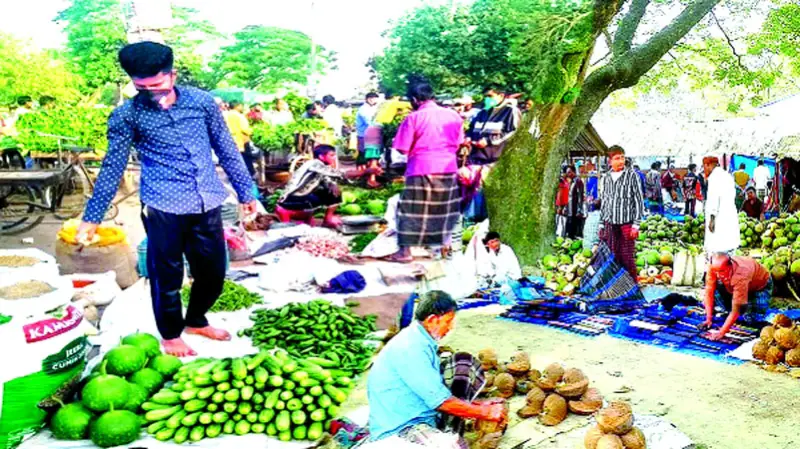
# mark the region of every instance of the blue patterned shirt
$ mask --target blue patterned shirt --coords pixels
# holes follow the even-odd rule
[[[99,224],[117,191],[128,161],[131,146],[135,147],[142,162],[140,195],[142,203],[159,211],[180,215],[202,213],[219,207],[228,196],[215,170],[211,152],[216,153],[220,164],[228,176],[241,203],[253,201],[252,181],[221,113],[211,95],[201,90],[185,86],[176,86],[177,100],[169,109],[163,110],[135,97],[114,110],[108,121],[108,148],[92,197],[87,204],[83,220]]]

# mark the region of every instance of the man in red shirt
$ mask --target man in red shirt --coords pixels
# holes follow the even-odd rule
[[[748,257],[730,256],[724,253],[717,253],[712,256],[711,263],[706,278],[706,293],[705,302],[706,320],[700,328],[707,329],[711,327],[715,306],[730,312],[720,331],[711,336],[711,340],[719,340],[726,334],[740,317],[749,323],[757,323],[765,321],[772,293],[773,284],[769,271],[753,259]]]
[[[569,203],[570,181],[567,175],[567,167],[563,167],[561,177],[559,181],[557,193],[555,202],[556,220],[557,227],[556,232],[557,236],[562,237],[566,237],[567,211],[567,207]]]

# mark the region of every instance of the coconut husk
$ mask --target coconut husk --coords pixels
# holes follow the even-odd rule
[[[562,365],[557,363],[553,363],[545,368],[542,374],[542,376],[555,382],[556,383],[560,382],[563,376],[564,376],[565,370]]]
[[[539,416],[540,423],[547,426],[554,426],[562,422],[567,417],[567,404],[565,399],[559,395],[555,394],[549,394],[544,402],[542,412]]]
[[[597,443],[596,449],[624,449],[624,446],[620,437],[616,435],[610,434],[606,434],[599,439]]]
[[[478,358],[481,363],[481,368],[485,371],[496,369],[498,365],[498,360],[497,355],[494,349],[490,348],[486,348],[478,352]]]
[[[532,388],[536,388],[535,384],[528,380],[517,380],[515,389],[518,394],[527,394]]]
[[[790,350],[785,353],[785,362],[791,367],[800,367],[800,348],[795,348]]]
[[[540,409],[538,410],[530,406],[526,405],[519,409],[517,413],[518,416],[523,419],[527,419],[532,417],[537,416],[541,413]]]
[[[485,435],[496,433],[500,433],[502,435],[505,431],[509,421],[506,419],[500,422],[477,420],[474,423],[474,428],[481,439]],[[500,403],[504,404],[507,411],[508,407],[508,403],[501,399],[493,399],[483,402],[486,404],[496,404]]]
[[[596,419],[599,427],[606,433],[611,433],[617,435],[623,435],[631,431],[633,424],[633,415],[631,407],[627,402],[615,401],[610,403],[608,407],[604,408],[598,412]]]
[[[785,354],[783,350],[782,350],[777,346],[771,346],[768,350],[765,359],[766,363],[771,365],[775,365],[780,363],[784,361]]]
[[[798,336],[792,328],[783,327],[776,330],[774,336],[775,340],[780,348],[784,350],[788,350],[793,349],[798,346]]]
[[[646,449],[646,442],[645,437],[642,431],[638,427],[634,427],[631,431],[621,436],[621,440],[625,449]]]
[[[512,357],[512,361],[507,365],[507,371],[513,375],[518,376],[523,376],[527,374],[531,368],[530,359],[527,353],[523,352],[518,352]]]
[[[542,376],[534,382],[537,387],[546,392],[550,392],[554,391],[557,385],[557,381],[546,377]]]
[[[546,399],[546,393],[537,387],[534,386],[526,395],[526,407],[528,407],[534,411],[537,416],[543,409],[544,403]]]
[[[579,400],[572,400],[568,402],[568,408],[570,412],[580,415],[590,415],[601,409],[603,404],[603,399],[599,391],[594,388],[590,388],[583,394]]]
[[[752,351],[752,355],[754,359],[761,360],[765,360],[767,352],[769,348],[769,344],[762,340],[758,340],[754,345]]]
[[[507,398],[513,396],[515,389],[516,381],[512,375],[508,373],[500,373],[495,376],[494,381],[494,386],[496,387],[498,396],[500,397]]]
[[[573,398],[578,398],[585,393],[588,388],[589,380],[579,369],[572,368],[565,371],[561,381],[556,387],[555,392],[568,399]]]
[[[767,344],[771,344],[774,340],[775,327],[771,326],[766,326],[761,330],[760,335],[760,339]]]
[[[529,380],[535,383],[542,375],[540,371],[535,369],[533,369],[528,372],[528,380]]]
[[[599,440],[605,435],[601,429],[597,426],[590,429],[586,434],[584,438],[584,443],[585,449],[596,449]]]
[[[488,434],[484,435],[478,440],[473,444],[472,449],[496,449],[498,448],[503,435],[501,431]]]
[[[787,316],[783,314],[777,314],[773,320],[773,325],[777,328],[792,328],[793,324],[792,320]]]
[[[495,373],[491,372],[487,372],[486,374],[485,372],[485,381],[484,390],[491,388],[494,384],[495,378],[496,377]]]

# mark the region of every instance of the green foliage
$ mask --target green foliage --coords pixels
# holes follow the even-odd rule
[[[178,73],[178,82],[207,90],[211,90],[215,88],[213,76],[209,71],[199,49],[201,45],[224,37],[210,21],[198,18],[198,11],[192,8],[173,6],[172,10],[173,20],[173,26],[164,33],[165,43],[173,48],[175,55],[175,67]]]
[[[36,131],[48,134],[79,138],[78,141],[65,142],[65,144],[92,148],[99,152],[105,152],[107,148],[107,121],[112,109],[108,108],[77,106],[57,106],[56,108],[39,110],[22,116],[16,124],[19,135],[15,138],[28,151],[56,152],[58,143],[56,139],[48,137],[39,136]]]
[[[497,85],[511,91],[531,94],[542,102],[555,102],[574,85],[580,65],[570,64],[568,68],[564,55],[585,53],[591,47],[593,36],[591,19],[591,1],[554,2],[541,0],[478,0],[470,6],[442,7],[424,6],[405,15],[385,36],[392,42],[383,55],[373,58],[370,64],[384,86],[402,92],[405,87],[406,75],[413,73],[422,74],[432,82],[437,92],[460,95],[465,91],[479,91],[486,86]]]
[[[249,26],[234,34],[235,43],[221,49],[211,61],[210,66],[214,72],[217,86],[232,86],[249,88],[265,92],[272,92],[292,84],[305,84],[312,74],[311,39],[303,33],[288,29],[260,26]],[[313,73],[323,73],[333,62],[334,54],[317,45],[317,66]]]
[[[278,150],[290,150],[294,149],[295,140],[294,136],[299,133],[306,134],[324,130],[327,128],[324,121],[313,119],[298,119],[297,121],[282,125],[272,125],[268,123],[257,123],[253,125],[253,133],[252,140],[255,145],[265,151]]]
[[[79,95],[78,88],[79,79],[66,69],[64,61],[55,54],[51,54],[34,50],[24,41],[19,40],[8,34],[0,33],[0,105],[15,104],[18,97],[25,95],[31,96],[35,100],[44,95],[53,96],[59,103],[75,101]]]
[[[290,92],[282,98],[286,101],[289,106],[291,112],[296,120],[300,118],[305,112],[305,108],[308,104],[312,102],[310,99],[294,92]]]
[[[124,79],[124,74],[117,61],[117,52],[127,43],[119,0],[71,0],[70,5],[58,14],[54,21],[63,24],[67,39],[66,45],[68,58],[73,72],[81,76],[88,93],[103,86],[107,83],[121,83]]]

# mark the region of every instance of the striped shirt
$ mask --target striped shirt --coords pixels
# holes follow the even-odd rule
[[[612,225],[633,224],[638,225],[644,213],[643,195],[638,175],[630,169],[625,169],[618,179],[614,180],[610,172],[603,175],[600,197],[601,201],[601,222]]]
[[[328,187],[335,185],[337,181],[346,179],[343,173],[335,168],[329,166],[319,159],[314,159],[302,165],[296,172],[295,172],[287,186],[279,202],[285,201],[289,196],[295,196],[302,197],[310,194],[321,185]]]

